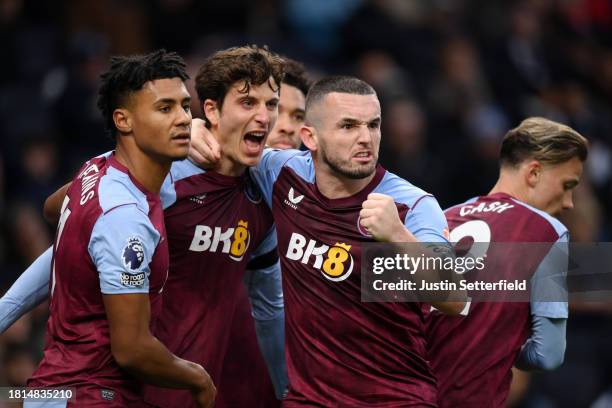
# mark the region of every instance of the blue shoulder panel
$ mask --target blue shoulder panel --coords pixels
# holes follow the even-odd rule
[[[177,198],[176,197],[175,183],[179,180],[198,174],[206,173],[206,171],[200,168],[187,159],[179,161],[173,162],[169,173],[166,177],[162,185],[160,192],[160,196],[163,208],[166,209],[175,203]]]
[[[388,195],[392,197],[396,203],[405,204],[410,209],[404,221],[406,228],[421,242],[438,242],[449,243],[444,234],[444,230],[448,230],[448,226],[443,212],[435,198],[421,189],[392,173],[387,171],[381,182],[372,192]]]
[[[99,217],[93,229],[88,248],[89,253],[99,273],[101,292],[105,294],[148,293],[149,289],[148,277],[150,273],[149,266],[160,238],[159,234],[149,220],[148,215],[144,213],[134,204],[126,204],[112,209]]]
[[[98,187],[99,203],[102,210],[105,213],[116,207],[131,204],[135,205],[147,215],[149,211],[149,206],[145,194],[136,187],[130,178],[129,175],[113,167],[109,167],[106,174],[101,179]]]
[[[99,187],[99,199],[103,212],[96,222],[92,231],[88,248],[89,253],[99,273],[101,292],[105,294],[136,293],[148,293],[148,284],[149,266],[160,238],[159,233],[152,224],[148,216],[149,208],[146,197],[132,182],[127,174],[111,167],[101,179]]]
[[[251,175],[260,188],[264,196],[266,202],[271,208],[273,185],[285,164],[290,167],[306,180],[312,182],[314,181],[314,169],[312,163],[312,159],[309,151],[303,151],[291,149],[284,150],[272,149],[265,149],[263,153],[262,158],[258,165],[250,168]]]

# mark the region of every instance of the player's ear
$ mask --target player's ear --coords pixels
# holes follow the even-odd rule
[[[317,151],[318,147],[318,142],[315,128],[307,125],[302,125],[300,129],[300,136],[303,143],[310,151]]]
[[[206,99],[203,104],[203,112],[206,118],[212,127],[218,126],[220,118],[220,111],[218,105],[216,101],[210,99]]]
[[[115,126],[120,133],[124,134],[132,132],[132,120],[131,115],[129,110],[125,108],[118,108],[113,111],[113,119]]]
[[[526,167],[525,176],[527,184],[531,187],[535,187],[539,181],[541,176],[542,170],[542,166],[540,162],[536,160],[532,160],[525,164],[525,169]]]

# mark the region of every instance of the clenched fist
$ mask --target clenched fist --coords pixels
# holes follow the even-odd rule
[[[417,242],[416,238],[405,227],[399,216],[396,205],[392,197],[384,194],[375,193],[371,193],[363,203],[360,213],[360,222],[363,228],[378,241],[387,242]]]

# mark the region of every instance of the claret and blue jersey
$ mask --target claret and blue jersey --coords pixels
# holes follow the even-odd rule
[[[241,288],[247,265],[255,266],[261,285],[249,289],[265,292],[251,296],[255,317],[272,318],[282,312],[282,295],[280,285],[275,283],[278,278],[276,239],[270,210],[262,200],[262,194],[247,172],[240,176],[232,177],[203,170],[186,160],[173,163],[169,176],[162,186],[161,193],[170,251],[170,274],[164,290],[164,306],[154,335],[179,357],[203,364],[217,385],[220,381],[222,368],[230,335],[232,318],[241,294]],[[146,401],[158,406],[190,406],[194,405],[190,391],[146,387]]]
[[[161,308],[161,294],[167,275],[169,260],[160,198],[145,190],[111,154],[92,159],[85,164],[67,192],[55,241],[50,286],[50,313],[43,359],[27,385],[36,387],[55,386],[76,387],[78,401],[84,405],[126,406],[140,398],[141,384],[121,370],[111,355],[109,331],[102,295],[148,293],[151,304],[151,321],[154,326]]]
[[[239,177],[229,177],[199,169],[187,161],[175,162],[161,189],[161,197],[145,192],[112,154],[108,153],[87,163],[68,191],[59,226],[50,284],[52,296],[49,330],[52,341],[48,344],[44,362],[31,381],[31,385],[78,385],[84,379],[74,372],[89,373],[102,362],[101,383],[92,392],[99,398],[102,387],[106,397],[124,404],[142,397],[141,384],[130,377],[128,382],[110,354],[108,329],[101,294],[150,293],[152,317],[151,330],[174,354],[204,365],[218,383],[230,333],[232,317],[244,278],[247,284],[255,318],[269,321],[282,315],[283,309],[276,249],[276,237],[269,208],[262,200],[262,194],[247,173]],[[27,304],[16,300],[29,298],[28,291],[39,294],[37,282],[45,280],[38,276],[49,276],[51,254],[48,250],[27,277],[31,284],[19,285],[6,302],[13,304]],[[189,391],[146,387],[145,396],[155,406],[170,402],[187,407],[195,404]],[[248,265],[255,270],[245,277]],[[15,316],[19,311],[7,310],[8,315]],[[62,360],[63,356],[74,356],[74,360]],[[96,353],[104,355],[101,361]]]
[[[567,251],[562,249],[567,245],[569,236],[566,227],[555,218],[503,192],[475,198],[446,210],[451,240],[457,242],[465,238],[481,243],[538,243],[535,250],[525,254],[524,245],[489,246],[488,256],[504,259],[504,263],[495,263],[500,269],[483,271],[508,279],[518,276],[537,276],[531,292],[531,302],[471,302],[467,316],[447,316],[434,310],[427,318],[427,328],[429,356],[438,381],[440,407],[501,407],[505,406],[512,377],[511,370],[523,345],[531,334],[533,316],[556,319],[566,319],[568,315],[568,304],[562,301],[540,301],[532,295],[540,290],[537,286],[547,282],[546,277],[564,272],[567,267]],[[544,338],[538,341],[555,341]],[[493,253],[498,249],[501,254]]]
[[[262,189],[265,201],[271,206],[278,233],[278,248],[283,270],[283,287],[285,303],[287,360],[290,388],[284,406],[317,405],[326,406],[331,402],[340,406],[364,407],[381,406],[436,406],[436,384],[427,362],[424,329],[425,305],[417,303],[361,303],[360,262],[362,243],[374,241],[360,226],[359,213],[363,202],[371,192],[386,194],[394,198],[400,216],[406,227],[422,242],[447,242],[443,232],[447,226],[442,210],[431,195],[378,166],[373,179],[363,190],[353,196],[339,199],[328,199],[317,190],[312,158],[309,152],[265,150],[261,163],[250,172]]]

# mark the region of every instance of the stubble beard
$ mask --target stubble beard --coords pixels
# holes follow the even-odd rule
[[[377,160],[373,160],[371,164],[363,165],[353,166],[349,163],[345,163],[338,160],[329,158],[323,149],[321,152],[321,157],[324,163],[328,165],[330,169],[336,173],[342,176],[347,178],[356,180],[366,178],[370,176],[374,173],[376,168]]]

